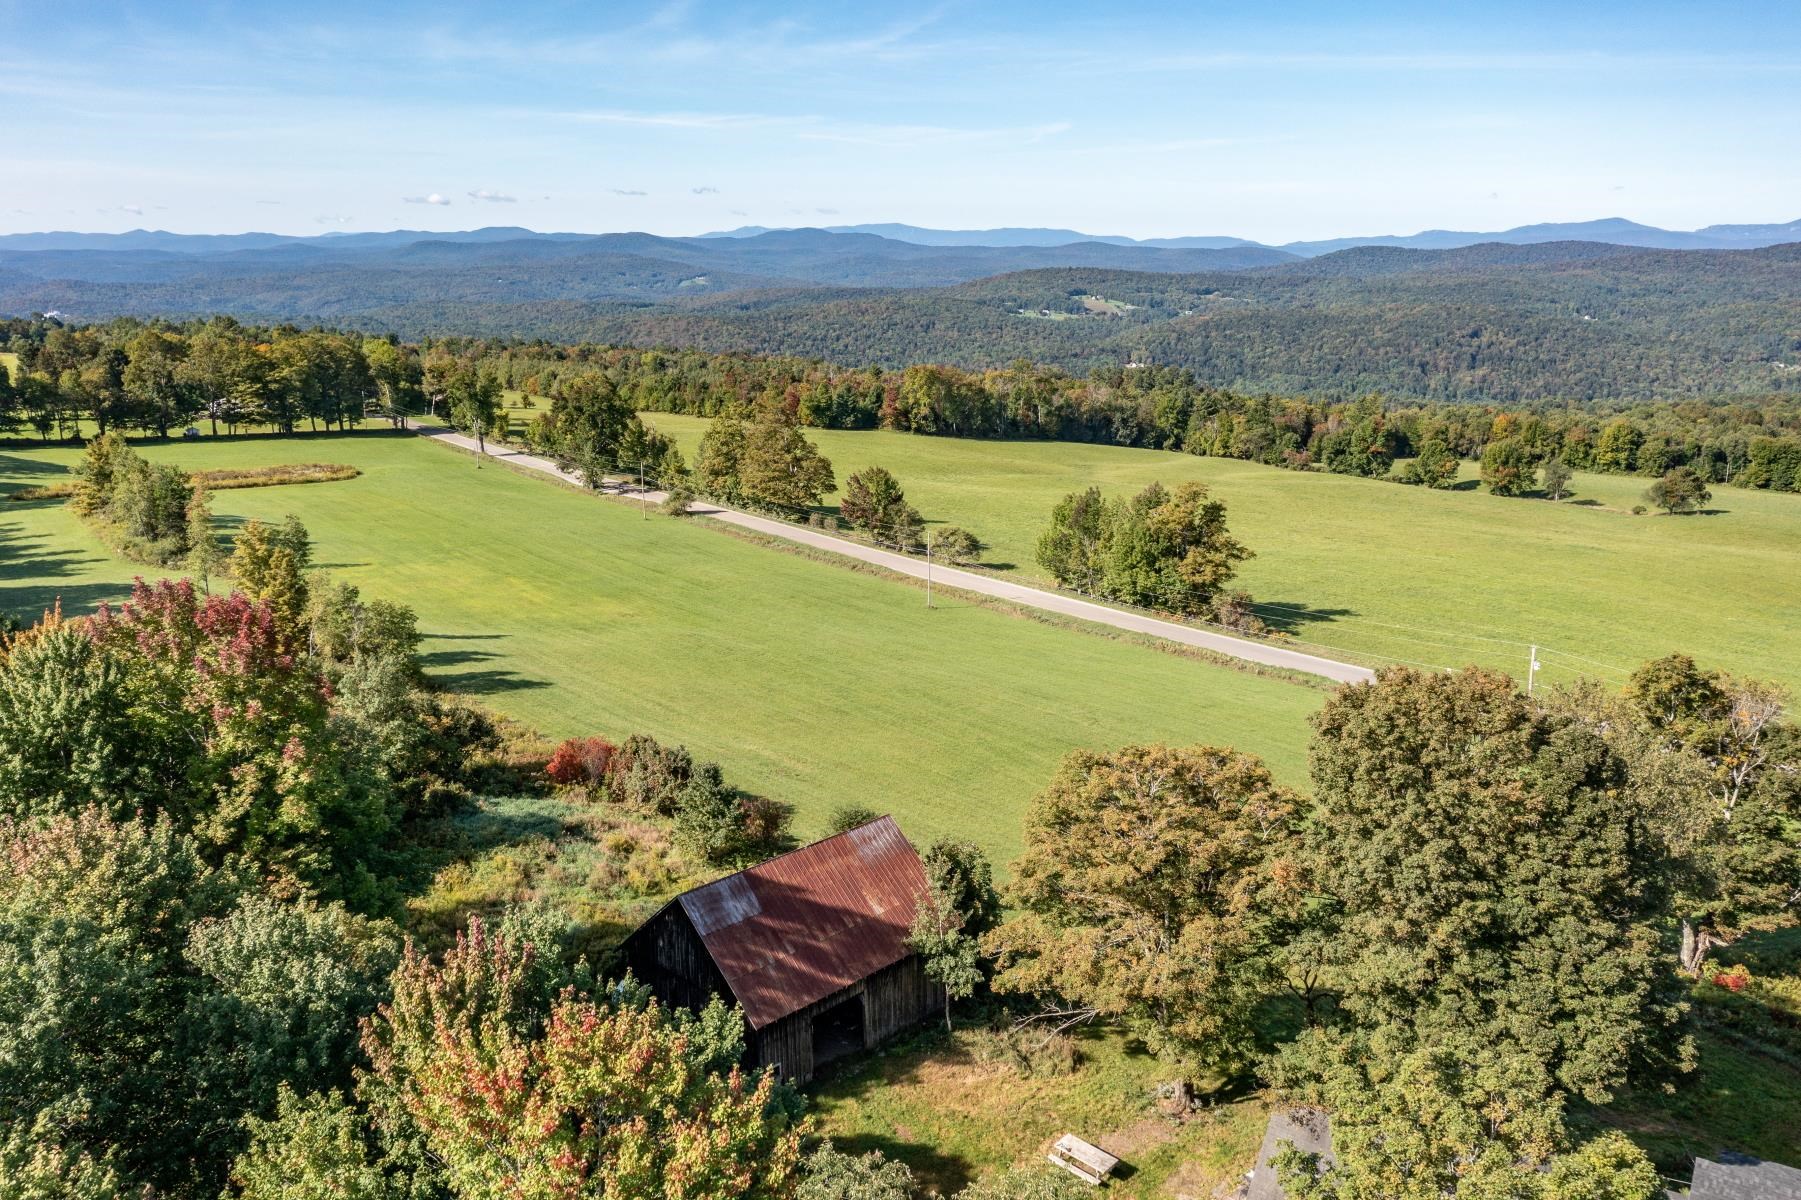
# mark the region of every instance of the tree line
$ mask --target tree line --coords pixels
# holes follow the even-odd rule
[[[634,409],[711,417],[766,400],[779,403],[803,426],[842,429],[882,428],[944,436],[1047,439],[1164,449],[1346,474],[1386,476],[1401,462],[1423,457],[1455,466],[1458,460],[1479,460],[1495,442],[1534,469],[1554,460],[1573,470],[1658,477],[1686,466],[1707,482],[1788,491],[1801,490],[1801,400],[1786,396],[1720,402],[1541,404],[1505,408],[1493,405],[1394,401],[1377,394],[1342,402],[1248,393],[1207,385],[1188,369],[1148,365],[1099,367],[1084,376],[1025,361],[987,372],[924,363],[900,369],[840,368],[816,360],[606,347],[468,343],[467,352],[490,357],[511,387],[547,396],[565,376],[601,369]]]
[[[1489,454],[1536,470],[1554,461],[1571,470],[1658,477],[1685,466],[1704,482],[1801,491],[1801,401],[1790,396],[1667,403],[1543,403],[1515,406],[1392,401],[1376,393],[1351,402],[1289,397],[1212,387],[1187,368],[1146,365],[1099,367],[1082,376],[1026,360],[985,372],[921,363],[898,370],[841,367],[801,358],[452,338],[411,345],[347,333],[251,328],[222,318],[184,325],[128,321],[72,329],[46,320],[4,322],[1,342],[20,356],[19,378],[0,382],[0,421],[48,437],[69,435],[79,421],[162,434],[199,418],[231,431],[246,425],[343,428],[372,416],[399,424],[420,411],[456,416],[458,399],[489,385],[552,398],[571,388],[605,391],[602,407],[711,416],[768,401],[782,405],[803,427],[883,428],[946,436],[1051,439],[1156,448],[1358,475],[1386,476],[1399,461],[1423,459],[1439,469]],[[612,412],[594,420],[604,446],[623,433],[624,419]],[[499,418],[494,396],[487,398],[485,434]],[[540,428],[537,439],[548,449],[562,434]],[[1412,482],[1443,481],[1429,471],[1405,477]],[[627,445],[639,458],[655,449]]]

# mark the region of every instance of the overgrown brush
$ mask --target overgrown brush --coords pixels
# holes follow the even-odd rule
[[[189,472],[188,477],[193,483],[213,491],[349,480],[361,474],[360,469],[346,464],[303,463],[251,468],[222,468]],[[72,480],[28,487],[9,493],[8,500],[25,502],[68,498],[77,494],[78,482]]]
[[[362,474],[358,468],[344,464],[318,463],[300,463],[251,468],[223,468],[190,472],[191,479],[213,491],[348,480]]]

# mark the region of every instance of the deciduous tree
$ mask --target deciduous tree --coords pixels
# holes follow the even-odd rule
[[[1337,906],[1338,980],[1342,1010],[1356,1028],[1402,1027],[1428,1045],[1441,1038],[1470,1037],[1526,1055],[1560,1088],[1603,1102],[1640,1069],[1683,1064],[1691,1052],[1658,946],[1671,863],[1649,802],[1633,785],[1627,765],[1600,736],[1581,722],[1545,711],[1502,676],[1471,668],[1453,676],[1391,667],[1373,683],[1342,687],[1316,716],[1311,768],[1317,811],[1307,830],[1312,877]]]
[[[1020,914],[987,935],[984,947],[998,958],[997,990],[1034,994],[1067,1018],[1116,1020],[1185,1072],[1246,1062],[1255,1044],[1251,1011],[1274,977],[1272,927],[1292,900],[1295,799],[1251,756],[1209,747],[1133,746],[1105,755],[1080,750],[1067,757],[1054,781],[1028,808],[1024,852],[1016,862],[1009,898]]]
[[[1437,489],[1449,488],[1456,478],[1462,463],[1443,440],[1429,439],[1420,446],[1417,456],[1406,464],[1400,475],[1401,482]]]
[[[1481,460],[1481,479],[1492,495],[1513,497],[1524,495],[1536,486],[1536,465],[1530,451],[1524,442],[1516,438],[1504,438],[1491,442],[1483,449]]]
[[[1672,515],[1693,512],[1711,500],[1711,493],[1703,480],[1690,468],[1685,466],[1672,469],[1651,485],[1645,493],[1646,500]]]

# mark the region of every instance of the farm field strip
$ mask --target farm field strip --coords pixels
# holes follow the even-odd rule
[[[1498,498],[1472,489],[1473,465],[1464,464],[1465,490],[1437,492],[1380,481],[1285,470],[1234,460],[1089,444],[958,439],[889,432],[808,430],[832,463],[839,481],[872,464],[892,470],[929,523],[967,527],[989,544],[983,569],[1027,584],[1047,582],[1034,560],[1034,546],[1054,504],[1068,492],[1095,485],[1108,495],[1137,491],[1150,482],[1204,481],[1226,502],[1232,530],[1258,556],[1243,565],[1236,583],[1251,592],[1265,621],[1288,630],[1303,648],[1436,666],[1478,663],[1525,676],[1531,644],[1541,646],[1539,683],[1565,682],[1589,674],[1618,683],[1643,660],[1681,649],[1708,665],[1776,679],[1801,695],[1801,513],[1801,497],[1720,486],[1706,516],[1632,516],[1647,479],[1579,473],[1571,502]],[[691,463],[707,420],[646,412],[645,419],[676,439]]]
[[[1363,682],[1375,677],[1368,668],[1094,603],[1054,592],[995,579],[991,576],[944,566],[837,537],[787,522],[697,501],[688,510],[732,525],[882,567],[896,573],[1091,622],[1142,633],[1265,666],[1301,672],[1337,682]],[[472,453],[480,453],[580,486],[580,479],[545,459],[489,444],[484,448],[477,439],[441,428],[421,427],[427,436]],[[668,496],[662,491],[646,491],[643,495],[628,494],[626,498],[645,504],[661,504]]]

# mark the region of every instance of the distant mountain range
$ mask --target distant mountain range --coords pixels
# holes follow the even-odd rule
[[[1586,241],[1649,248],[1682,249],[1741,249],[1801,241],[1801,219],[1782,224],[1714,225],[1692,231],[1671,231],[1615,217],[1585,222],[1536,224],[1489,232],[1428,230],[1410,235],[1386,235],[1291,242],[1272,246],[1241,238],[1218,236],[1135,239],[1114,235],[1092,235],[1066,229],[1044,228],[1002,228],[982,230],[940,230],[893,223],[825,227],[829,232],[863,233],[930,246],[1054,246],[1085,242],[1165,248],[1217,248],[1266,246],[1305,258],[1353,247],[1373,245],[1421,249],[1449,249],[1491,242],[1518,245],[1563,241]],[[772,231],[759,225],[702,235],[709,238],[754,236]]]
[[[1358,246],[1385,246],[1418,249],[1451,249],[1486,243],[1521,245],[1573,241],[1662,249],[1745,249],[1801,241],[1801,220],[1775,224],[1718,224],[1691,231],[1666,230],[1617,217],[1591,221],[1526,225],[1499,231],[1426,230],[1409,235],[1350,237],[1270,245],[1234,236],[1202,236],[1138,239],[1057,228],[1013,227],[973,230],[944,230],[893,223],[784,228],[749,226],[684,239],[634,233],[592,234],[561,232],[542,233],[519,227],[495,227],[453,232],[403,230],[294,236],[265,233],[195,235],[143,230],[114,234],[52,232],[0,235],[0,251],[159,251],[175,254],[219,254],[301,246],[344,252],[393,249],[423,242],[478,244],[532,241],[589,243],[622,239],[651,239],[656,245],[764,238],[768,235],[822,233],[871,237],[906,245],[944,249],[1063,249],[1082,244],[1160,250],[1255,250],[1279,252],[1281,256],[1312,257]],[[1270,257],[1245,265],[1264,265],[1281,259]],[[1059,255],[1058,266],[1071,258]]]
[[[936,287],[1013,271],[1052,267],[1093,267],[1141,271],[1229,271],[1295,261],[1295,256],[1265,247],[1171,248],[1082,241],[1060,246],[930,246],[872,235],[811,229],[775,231],[739,238],[673,238],[641,233],[543,234],[516,228],[492,228],[449,234],[403,231],[294,238],[263,234],[212,236],[143,231],[115,235],[29,234],[0,237],[0,302],[15,310],[17,290],[3,286],[8,274],[49,282],[162,285],[170,303],[227,307],[252,279],[261,295],[355,277],[379,292],[453,289],[469,298],[575,300],[642,298],[647,295],[708,294],[753,287]]]
[[[54,312],[72,321],[227,313],[249,321],[312,323],[402,334],[499,336],[804,355],[847,364],[939,362],[986,368],[1025,358],[1083,371],[1133,361],[1188,367],[1209,383],[1287,393],[1353,395],[1369,390],[1440,399],[1513,402],[1598,397],[1746,396],[1801,389],[1801,226],[1716,226],[1686,234],[1606,222],[1526,227],[1497,234],[1437,232],[1350,246],[1267,247],[1226,238],[1227,245],[1157,245],[1128,239],[1061,241],[1070,230],[940,231],[946,245],[851,230],[772,230],[714,237],[554,234],[504,227],[453,233],[403,231],[297,238],[266,234],[195,236],[146,231],[112,235],[44,234],[0,236],[0,317]],[[1620,243],[1625,238],[1677,240],[1677,247]]]

